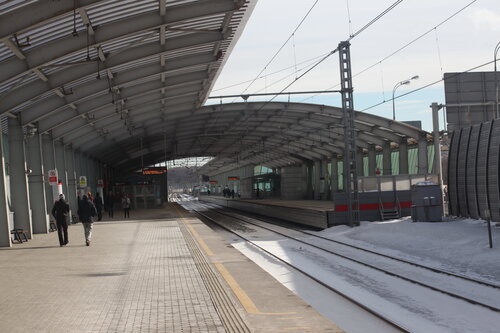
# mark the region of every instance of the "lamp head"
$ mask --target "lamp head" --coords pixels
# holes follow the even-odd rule
[[[416,75],[414,76],[409,80],[416,80],[420,78],[418,77],[420,76]]]

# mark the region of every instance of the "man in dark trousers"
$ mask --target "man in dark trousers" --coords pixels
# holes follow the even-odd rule
[[[102,220],[102,218],[103,202],[99,192],[96,192],[95,196],[93,201],[97,211],[98,222]]]
[[[69,210],[70,212],[69,205],[65,202],[65,198],[64,194],[59,194],[59,200],[55,202],[52,210],[52,214],[56,220],[59,242],[61,247],[68,244],[68,228]]]
[[[86,246],[89,246],[90,244],[92,234],[93,222],[93,217],[97,216],[97,211],[93,202],[84,194],[82,198],[79,203],[78,214],[81,221],[84,227],[85,238],[86,242]]]

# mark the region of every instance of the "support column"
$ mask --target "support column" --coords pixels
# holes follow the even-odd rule
[[[314,185],[315,183],[314,190],[314,200],[320,200],[320,189],[321,161],[319,160],[314,160]]]
[[[45,173],[44,177],[45,179],[44,185],[45,189],[46,199],[47,211],[50,212],[52,208],[54,203],[53,196],[53,191],[52,187],[49,183],[47,174],[48,170],[52,170],[56,169],[55,162],[55,158],[53,142],[51,134],[42,134],[42,142],[43,164],[43,169]]]
[[[418,146],[418,173],[421,174],[427,174],[428,172],[428,162],[427,145],[427,141],[426,134],[424,133],[420,133],[419,137]]]
[[[392,175],[392,156],[391,143],[390,141],[386,141],[383,148],[383,170],[382,174],[385,175]]]
[[[54,142],[54,146],[56,158],[56,167],[58,171],[58,177],[59,179],[62,183],[62,188],[63,194],[68,195],[68,186],[67,180],[68,180],[66,167],[65,162],[64,150],[64,146],[62,142],[58,140]]]
[[[325,159],[321,161],[321,177],[323,177],[323,190],[321,198],[323,200],[328,200],[329,187],[328,176],[328,160]]]
[[[331,162],[332,167],[331,168],[331,197],[332,201],[335,201],[335,195],[338,191],[338,157],[336,153],[334,153],[332,157]]]
[[[409,171],[408,166],[408,151],[407,138],[403,137],[399,145],[399,174],[408,174]]]
[[[14,213],[14,219],[15,227],[26,230],[29,238],[32,238],[32,231],[31,211],[28,193],[28,185],[26,173],[25,151],[24,144],[24,136],[21,124],[17,118],[8,118],[9,134],[9,152],[10,176],[11,206]]]
[[[43,166],[41,136],[36,134],[27,138],[27,147],[28,167],[32,172],[28,175],[29,189],[29,196],[32,213],[32,217],[33,233],[38,234],[49,233],[49,216],[47,211],[46,194],[44,184],[45,177],[44,176],[44,170]]]
[[[358,146],[358,150],[356,155],[357,161],[356,160],[356,165],[358,169],[357,172],[358,176],[366,176],[364,173],[364,155],[363,148],[359,148]]]
[[[375,176],[376,174],[376,151],[375,146],[374,144],[370,144],[368,154],[368,176]]]
[[[8,206],[7,193],[7,184],[5,168],[5,161],[3,145],[4,136],[3,131],[0,127],[0,247],[9,247],[12,245],[11,242],[9,220],[10,211]]]
[[[313,181],[312,174],[312,169],[313,163],[309,162],[302,164],[304,170],[306,175],[306,199],[314,199],[313,195],[312,194],[313,189],[312,191],[313,186],[312,185]]]
[[[76,212],[78,208],[77,193],[77,179],[75,169],[75,164],[74,153],[71,146],[66,146],[64,155],[65,159],[65,165],[67,172],[67,178],[68,186],[67,184],[68,191],[67,196],[68,202],[72,211]]]

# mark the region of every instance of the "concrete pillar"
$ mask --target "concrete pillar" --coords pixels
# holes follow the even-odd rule
[[[370,144],[368,154],[368,175],[371,176],[375,176],[376,174],[376,153],[375,146],[374,144]]]
[[[314,160],[314,200],[320,200],[320,186],[321,168],[321,161],[319,160]]]
[[[405,137],[404,136],[399,144],[399,174],[408,174],[409,171],[408,166],[408,151],[407,138]]]
[[[68,184],[67,186],[68,190],[67,197],[68,202],[72,211],[76,212],[78,208],[77,191],[77,182],[78,180],[76,175],[75,166],[75,162],[74,153],[71,146],[66,146],[64,155],[65,159],[65,165],[67,172],[67,180]]]
[[[363,153],[363,149],[358,147],[356,155],[357,174],[359,176],[365,176],[364,173],[364,164],[363,159],[364,155]]]
[[[383,175],[391,175],[392,173],[392,161],[391,156],[392,154],[391,145],[390,141],[386,141],[383,148]]]
[[[3,147],[3,142],[4,138],[2,129],[0,127],[0,247],[9,247],[12,245],[11,241],[9,221],[10,209],[9,211],[7,196],[7,183],[5,170],[5,159]]]
[[[46,194],[44,181],[45,181],[43,165],[41,135],[35,134],[36,135],[29,136],[27,140],[27,151],[28,167],[32,172],[28,175],[30,204],[32,211],[32,217],[33,233],[37,234],[42,233],[49,233],[49,214],[52,213],[47,211]]]
[[[56,158],[56,167],[58,171],[58,179],[62,182],[63,194],[68,195],[68,180],[66,167],[65,162],[65,157],[64,155],[65,151],[63,143],[58,140],[54,142],[54,146]]]
[[[338,192],[338,157],[336,153],[334,153],[331,160],[331,198],[334,202],[335,200],[335,193]]]
[[[307,182],[306,191],[306,198],[309,199],[313,199],[313,194],[312,196],[313,188],[312,183],[313,185],[312,170],[313,164],[312,162],[302,163],[302,167],[304,170],[305,175],[306,173],[306,184]]]
[[[23,229],[28,232],[28,237],[31,238],[33,230],[32,231],[31,211],[28,192],[28,184],[26,172],[25,150],[24,143],[24,136],[22,127],[18,119],[14,118],[8,118],[9,136],[9,152],[11,204],[12,209],[14,212],[14,219],[15,227]]]
[[[45,181],[44,183],[46,198],[47,211],[50,212],[52,208],[54,203],[53,196],[53,191],[52,187],[49,183],[48,175],[48,171],[56,169],[54,149],[52,137],[50,134],[42,134],[42,139],[43,169],[45,173],[44,176]]]
[[[321,198],[323,200],[328,200],[329,188],[329,183],[328,178],[329,180],[328,173],[328,160],[325,159],[321,161],[321,176],[323,179],[323,192]]]
[[[428,160],[427,143],[426,134],[421,133],[419,137],[418,146],[418,173],[421,174],[427,174],[428,172]]]

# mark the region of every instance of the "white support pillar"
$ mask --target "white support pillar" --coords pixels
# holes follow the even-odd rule
[[[428,172],[428,168],[427,141],[426,134],[424,133],[419,135],[418,148],[418,173],[421,174],[427,174]]]
[[[320,187],[321,167],[321,161],[319,160],[314,160],[314,185],[315,183],[314,190],[314,200],[320,200]]]
[[[65,157],[64,155],[65,151],[63,143],[58,140],[54,142],[54,146],[56,158],[56,167],[58,171],[58,177],[59,179],[62,183],[62,190],[64,195],[67,196],[68,194],[68,180],[66,167],[65,162]]]
[[[408,151],[407,138],[405,137],[404,136],[399,144],[399,174],[407,174],[409,173],[408,164],[409,164],[408,159]]]
[[[28,192],[28,184],[26,172],[27,168],[25,158],[24,136],[22,126],[17,118],[8,118],[9,136],[9,161],[11,201],[11,206],[14,213],[14,219],[15,227],[26,230],[28,234],[28,238],[32,238],[33,229],[32,231],[31,211]]]
[[[28,176],[30,205],[32,210],[32,215],[33,233],[38,234],[49,233],[49,216],[47,210],[46,195],[44,183],[45,178],[44,173],[42,154],[42,145],[41,143],[42,139],[40,135],[36,134],[35,135],[29,136],[27,140],[27,147],[28,167],[31,171]]]
[[[383,175],[392,175],[392,156],[391,143],[390,141],[386,141],[383,148]]]
[[[357,169],[358,176],[367,176],[365,175],[364,174],[364,155],[363,148],[358,147],[358,150],[356,156],[357,160],[356,163],[358,170]]]
[[[56,169],[55,163],[55,159],[54,148],[52,137],[50,134],[42,134],[42,141],[43,166],[45,182],[44,182],[46,198],[47,211],[50,212],[54,203],[53,196],[54,198],[52,186],[49,184],[48,175],[48,170],[52,170]]]
[[[335,195],[338,191],[338,157],[336,153],[334,153],[331,160],[331,197],[332,201],[335,201]]]
[[[68,202],[72,211],[76,212],[78,208],[77,191],[77,182],[78,180],[76,175],[75,166],[75,162],[74,153],[71,146],[65,146],[64,156],[65,158],[65,165],[67,177],[67,186],[68,190],[67,197]]]
[[[7,196],[7,184],[5,168],[5,159],[3,145],[4,136],[0,127],[0,247],[9,247],[12,245],[11,241],[9,221],[10,209],[9,211]]]
[[[321,197],[322,200],[328,200],[329,185],[328,178],[328,160],[325,159],[321,161],[321,176],[323,179],[323,189]]]
[[[375,146],[374,144],[370,144],[368,154],[368,176],[375,176],[376,174],[376,153]]]

